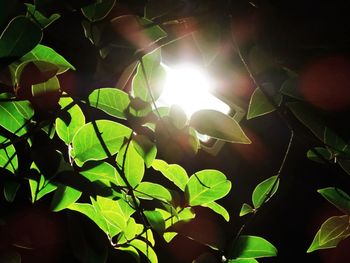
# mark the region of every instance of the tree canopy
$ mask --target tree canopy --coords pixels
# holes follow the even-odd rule
[[[350,29],[345,6],[341,3],[332,6],[291,1],[165,0],[132,1],[112,0],[44,0],[24,1],[2,0],[0,6],[0,182],[2,192],[0,203],[0,262],[7,262],[126,262],[230,262],[234,263],[285,262],[303,254],[306,260],[320,260],[319,250],[334,248],[350,235],[350,186],[348,178],[350,171],[349,129],[346,122],[350,107],[350,62],[348,46]],[[207,107],[189,114],[178,105],[159,105],[168,74],[167,68],[182,63],[194,63],[211,75],[216,89],[211,92],[230,107],[230,112],[223,112]],[[285,210],[299,217],[304,226],[296,226],[299,230],[308,228],[310,222],[302,222],[304,213],[315,217],[306,247],[287,237],[280,240],[271,232],[286,229],[294,222],[278,212],[278,204],[291,204],[291,197],[301,209],[295,211],[283,205]],[[267,214],[280,224],[263,226]],[[321,219],[317,218],[320,204],[329,209]],[[301,171],[321,174],[304,178],[297,175]],[[188,91],[187,98],[193,103],[200,98]],[[299,200],[305,196],[311,200]]]

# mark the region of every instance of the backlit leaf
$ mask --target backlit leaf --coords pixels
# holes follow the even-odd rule
[[[184,191],[189,178],[186,171],[180,166],[176,164],[169,164],[162,160],[157,159],[153,161],[152,168],[162,173],[165,177],[171,181],[183,191]]]
[[[190,125],[198,131],[199,133],[207,135],[214,138],[235,143],[240,143],[247,144],[251,143],[251,142],[237,122],[229,116],[220,112],[213,110],[201,110],[194,113],[191,117],[190,121]]]
[[[222,172],[215,170],[208,170],[210,169],[197,172],[191,176],[186,186],[186,196],[188,203],[192,206],[201,205],[205,204],[210,203],[227,195],[231,188],[231,183]]]
[[[58,67],[58,74],[59,74],[63,73],[69,69],[75,70],[74,66],[69,63],[66,59],[51,48],[44,45],[39,44],[33,49],[28,53],[21,58],[21,60],[26,62],[31,61],[36,61],[36,60],[45,62],[50,63]]]
[[[247,119],[251,119],[260,116],[267,114],[274,111],[276,109],[275,108],[269,101],[263,93],[259,88],[256,88],[252,95],[250,99],[248,112],[247,115]]]
[[[159,184],[148,182],[141,182],[136,189],[135,194],[137,197],[150,200],[154,199],[158,200],[171,201],[172,197],[171,194],[168,189],[167,189],[163,186]]]
[[[93,160],[101,160],[107,158],[109,153],[112,155],[118,152],[123,143],[125,138],[130,136],[131,132],[130,128],[118,123],[112,121],[106,120],[96,120],[95,125],[91,122],[86,124],[79,129],[73,138],[72,142],[73,148],[72,157],[73,155],[74,159],[78,166],[82,166],[86,161]],[[99,142],[101,138],[103,142]],[[110,151],[107,154],[106,150]],[[106,147],[107,149],[103,148]]]
[[[60,117],[56,118],[56,130],[57,134],[67,145],[71,143],[75,134],[85,123],[85,117],[80,107],[76,104],[75,103],[72,107],[67,110],[70,119],[66,120]],[[68,97],[62,97],[59,101],[59,106],[60,104],[62,110],[63,109],[69,106],[73,103],[73,99]],[[68,115],[64,115],[62,116],[66,116]]]
[[[4,190],[3,188],[4,194],[5,200],[11,203],[13,202],[16,196],[16,194],[20,186],[20,183],[13,180],[6,180],[4,184]]]
[[[250,236],[242,235],[244,236],[240,236],[235,246],[233,254],[233,258],[247,259],[254,258],[268,257],[272,257],[277,255],[277,249],[269,242],[263,238],[256,236]]]
[[[133,136],[133,138],[132,142],[134,147],[137,152],[143,159],[147,168],[151,167],[152,164],[157,154],[157,149],[154,143],[146,136],[136,134],[138,135]]]
[[[88,179],[92,182],[99,180],[102,181],[107,181],[113,183],[118,186],[126,186],[123,180],[117,171],[113,166],[106,162],[103,162],[91,167],[90,167],[86,165],[83,166],[81,171],[80,172],[84,177]]]
[[[242,206],[241,210],[240,211],[239,216],[243,216],[254,212],[254,209],[249,205],[245,203]]]
[[[142,233],[144,229],[144,226],[135,222],[134,218],[130,217],[127,223],[127,225],[125,229],[124,228],[121,234],[118,238],[118,245],[126,243]]]
[[[32,85],[31,89],[32,91],[32,95],[34,96],[38,96],[43,95],[46,93],[54,92],[59,90],[60,88],[60,84],[57,77],[55,76],[42,83]]]
[[[280,90],[281,93],[290,97],[300,100],[304,100],[304,98],[302,94],[300,92],[298,88],[298,79],[297,77],[293,77],[288,79],[282,84],[282,86]]]
[[[28,120],[33,117],[34,113],[34,111],[32,107],[30,102],[26,100],[23,100],[19,101],[13,102],[18,111],[24,118]]]
[[[324,222],[314,238],[314,239],[307,252],[308,253],[312,252],[316,250],[321,249],[333,248],[337,246],[339,242],[346,238],[350,236],[350,231],[349,218],[348,214],[343,216],[334,216],[328,219]]]
[[[324,141],[325,145],[329,146],[332,150],[338,151],[340,152],[344,151],[347,147],[347,143],[333,131],[327,127],[326,127],[324,131]]]
[[[151,227],[158,232],[163,232],[165,229],[165,222],[163,218],[161,213],[158,211],[155,210],[151,211],[144,211],[144,215],[145,215]]]
[[[347,194],[343,191],[342,190],[335,187],[330,187],[326,188],[320,189],[318,191],[325,199],[331,203],[341,211],[347,214],[350,214],[350,198],[348,194]]]
[[[127,221],[128,221],[130,217],[135,211],[131,206],[131,205],[122,199],[114,200],[111,199],[98,196],[96,200],[97,201],[93,203],[94,206],[98,206],[98,209],[101,214],[106,220],[108,223],[122,230],[126,228],[127,226]]]
[[[18,167],[18,160],[15,148],[14,147],[12,144],[8,146],[5,148],[2,147],[2,144],[10,141],[0,135],[0,167],[1,167],[8,170],[13,173],[14,173],[17,171]]]
[[[16,106],[16,104],[11,102],[0,102],[0,126],[1,126],[7,130],[19,136],[20,136],[26,133],[28,121],[23,117],[22,112],[23,111],[20,112]]]
[[[45,28],[55,21],[60,18],[60,15],[55,13],[56,14],[53,14],[49,17],[44,16],[40,11],[38,11],[34,5],[26,3],[27,9],[28,17],[33,17],[37,23],[39,23],[42,28]]]
[[[114,6],[116,1],[117,0],[99,0],[101,1],[96,1],[96,3],[91,4],[82,8],[81,9],[84,16],[92,22],[95,22],[103,19],[107,16]]]
[[[41,41],[42,37],[42,32],[38,26],[32,21],[24,16],[17,16],[11,20],[0,36],[0,58],[10,57],[11,58],[17,58],[21,57],[31,50]]]
[[[259,208],[262,204],[269,200],[276,192],[278,188],[279,184],[279,179],[277,176],[273,176],[269,178],[258,184],[254,190],[252,196],[252,201],[255,208]]]
[[[80,197],[82,193],[79,191],[71,187],[63,185],[59,185],[57,190],[56,190],[53,198],[51,204],[51,210],[57,212],[66,208],[70,205],[77,201]]]
[[[203,204],[202,206],[210,209],[216,213],[220,215],[228,222],[230,219],[230,217],[228,211],[222,206],[215,202],[210,202],[212,203]]]
[[[129,105],[130,101],[129,96],[126,92],[115,88],[104,88],[98,89],[93,91],[89,96],[89,101],[91,106],[102,110],[108,114],[121,119],[126,119],[125,115],[125,111]]]
[[[258,263],[258,261],[256,259],[252,258],[242,259],[238,258],[236,259],[231,259],[227,262],[230,263]]]
[[[133,239],[129,244],[137,249],[147,257],[150,263],[157,263],[158,261],[156,253],[154,251],[151,246],[150,246],[146,243],[145,242],[138,239]]]
[[[41,173],[39,169],[34,162],[33,162],[30,168],[31,178],[30,176],[29,183],[30,188],[32,203],[33,203],[40,199],[44,196],[48,194],[57,189],[57,185],[53,184],[48,180],[46,180],[44,175]]]
[[[324,160],[331,160],[333,157],[331,152],[327,149],[323,147],[316,147],[311,150],[308,150],[307,154],[307,158],[308,158],[313,161],[321,163],[324,163]]]
[[[93,205],[84,203],[73,203],[66,208],[83,214],[88,217],[97,225],[107,234],[112,237],[119,233],[121,229],[117,228],[113,228],[110,226],[108,226],[106,221],[99,212]]]
[[[144,175],[145,167],[144,168],[144,163],[142,158],[138,153],[133,145],[133,142],[130,142],[129,145],[124,145],[119,152],[117,156],[117,160],[116,160],[118,165],[124,172],[124,174],[129,184],[133,187],[135,187],[141,182]]]
[[[215,22],[213,23],[209,23],[207,24],[199,30],[194,32],[193,35],[194,40],[200,51],[202,56],[205,63],[205,65],[210,65],[212,61],[214,61],[220,50],[221,34],[221,29],[222,29],[220,24]]]
[[[151,102],[153,95],[154,100],[157,100],[161,93],[164,86],[166,73],[162,65],[160,64],[161,60],[161,56],[160,49],[158,49],[142,57],[142,60],[144,68],[143,68],[141,63],[138,64],[137,71],[132,82],[132,89],[134,97],[139,98],[144,101]]]
[[[308,106],[304,103],[300,102],[293,102],[285,104],[287,105],[287,106],[298,120],[303,124],[309,129],[310,129],[313,134],[322,141],[323,141],[324,137],[324,132],[326,127],[323,120]]]

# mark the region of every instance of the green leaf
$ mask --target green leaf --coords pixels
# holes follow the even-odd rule
[[[34,96],[38,96],[43,95],[46,93],[54,92],[59,91],[60,87],[60,84],[57,77],[55,76],[45,82],[37,84],[32,85],[31,89],[32,91],[32,95]]]
[[[144,72],[141,63],[138,64],[137,71],[132,82],[132,86],[133,96],[147,102],[152,102],[152,95],[155,101],[158,99],[162,91],[165,82],[166,72],[162,65],[160,64],[161,60],[161,56],[160,49],[158,49],[150,53],[149,53],[142,57],[142,61],[144,66]],[[148,84],[150,89],[149,91]]]
[[[67,145],[71,143],[75,134],[85,123],[85,117],[80,107],[76,104],[73,105],[75,106],[73,106],[67,110],[68,114],[68,116],[64,114],[60,117],[56,118],[56,130],[57,134]],[[62,110],[63,109],[69,106],[73,103],[73,99],[68,97],[64,98],[62,97],[59,101],[59,105],[60,105]],[[68,117],[68,120],[64,118],[64,117]]]
[[[137,224],[135,221],[132,217],[130,217],[127,223],[127,225],[125,229],[124,228],[121,234],[118,238],[118,245],[127,243],[134,238],[142,233],[144,229],[144,226],[141,224]]]
[[[320,229],[317,233],[312,243],[306,252],[309,253],[321,249],[333,248],[337,246],[339,242],[346,238],[350,236],[349,215],[344,215],[342,216],[334,216],[326,220],[322,225]]]
[[[126,228],[127,226],[127,222],[132,214],[135,212],[135,209],[131,207],[131,205],[122,199],[115,200],[111,200],[111,199],[98,196],[97,197],[96,202],[92,205],[97,206],[98,206],[98,209],[101,214],[106,220],[107,222],[113,226],[122,230]]]
[[[327,127],[326,127],[324,131],[324,140],[323,140],[325,144],[326,145],[330,147],[331,147],[331,149],[339,152],[343,152],[347,147],[347,143],[333,131]]]
[[[11,172],[14,173],[17,171],[18,167],[18,159],[15,148],[14,147],[12,144],[8,146],[5,148],[3,148],[2,144],[5,143],[9,142],[9,140],[4,137],[3,138],[0,134],[0,167],[6,169]],[[2,116],[0,119],[0,123],[2,118]]]
[[[304,100],[304,98],[302,94],[300,92],[298,88],[298,79],[297,77],[293,77],[288,79],[282,84],[280,91],[283,94],[296,99],[300,100]]]
[[[57,212],[66,208],[70,205],[77,201],[80,197],[82,193],[79,191],[71,187],[63,185],[59,185],[57,190],[56,190],[53,198],[51,204],[51,210]]]
[[[253,213],[255,211],[249,204],[243,203],[241,210],[239,214],[239,216],[243,216],[249,214],[249,213]]]
[[[180,130],[184,128],[186,124],[187,120],[187,117],[185,112],[180,106],[176,105],[172,105],[170,109],[169,116],[169,118],[172,123],[176,128]]]
[[[168,35],[167,34],[160,26],[156,25],[155,26],[153,21],[143,17],[139,17],[139,22],[143,29],[141,33],[142,34],[146,37],[149,43],[148,42],[149,45],[153,44],[161,39],[166,37]],[[143,48],[146,48],[146,46],[143,46]]]
[[[155,144],[146,136],[136,134],[138,135],[133,136],[133,138],[132,142],[134,147],[137,152],[143,159],[147,168],[150,168],[157,154],[157,149]]]
[[[137,187],[135,193],[135,195],[141,198],[149,200],[155,199],[160,200],[169,201],[173,200],[171,194],[168,189],[163,186],[159,184],[148,182],[141,182]]]
[[[258,88],[256,88],[252,95],[250,99],[247,117],[248,120],[253,118],[267,114],[271,112],[275,111],[275,107],[271,104],[262,91]]]
[[[125,92],[121,90],[114,88],[104,88],[98,89],[93,91],[89,96],[89,100],[90,106],[95,107],[102,110],[108,114],[117,118],[126,119],[125,111],[128,107],[130,103],[129,95]]]
[[[31,178],[30,176],[29,183],[31,194],[32,203],[33,203],[40,199],[44,196],[48,194],[57,189],[57,185],[50,183],[50,180],[46,180],[44,175],[41,173],[39,169],[34,162],[33,162],[30,168]]]
[[[115,4],[116,0],[101,0],[94,3],[85,7],[81,8],[83,15],[92,22],[100,21],[101,20],[105,18],[113,8]]]
[[[240,236],[238,240],[234,249],[233,258],[247,259],[254,258],[268,257],[272,257],[277,255],[277,249],[269,242],[263,238],[256,236],[250,236],[242,235],[244,236]]]
[[[12,133],[13,133],[19,136],[26,134],[28,121],[23,117],[22,113],[23,112],[18,110],[18,104],[16,104],[12,102],[0,102],[0,126],[1,126]]]
[[[23,100],[19,101],[13,102],[18,111],[23,117],[24,118],[28,120],[32,118],[34,114],[34,111],[32,107],[30,102],[26,100]]]
[[[152,248],[145,242],[138,239],[133,239],[129,244],[137,249],[147,257],[150,263],[158,263],[157,255],[156,254]]]
[[[18,65],[15,71],[14,77],[16,85],[18,85],[20,89],[18,90],[25,89],[31,89],[29,93],[33,93],[31,86],[37,84],[45,82],[54,77],[58,74],[59,67],[49,62],[41,60],[27,60]]]
[[[319,189],[318,191],[325,199],[331,203],[341,211],[347,214],[350,214],[350,198],[348,194],[347,194],[343,191],[342,190],[335,187],[326,187],[328,188]]]
[[[124,172],[124,174],[128,182],[132,187],[136,187],[142,180],[144,173],[145,169],[144,164],[142,157],[138,154],[134,146],[132,140],[128,145],[126,144],[122,147],[117,156],[117,160],[116,160],[118,165]]]
[[[56,14],[53,14],[49,17],[44,16],[44,15],[37,10],[35,6],[31,4],[25,3],[25,4],[27,7],[27,17],[31,18],[32,16],[35,20],[35,22],[39,23],[41,27],[41,28],[45,28],[55,21],[60,18],[60,15],[55,13]]]
[[[209,65],[214,61],[218,54],[219,54],[221,45],[220,46],[221,39],[221,35],[222,25],[218,24],[220,23],[208,23],[203,27],[201,27],[201,30],[196,31],[193,33],[193,37],[195,42],[199,49],[203,58],[205,65]]]
[[[321,163],[324,163],[324,160],[320,157],[322,157],[326,160],[331,160],[333,157],[331,152],[327,149],[323,147],[316,147],[312,149],[314,150],[308,150],[307,154],[307,158],[313,161]]]
[[[252,201],[255,208],[255,209],[259,208],[262,204],[268,201],[276,192],[278,188],[279,184],[279,179],[277,176],[273,176],[269,178],[258,184],[254,190],[252,196]]]
[[[58,74],[59,74],[63,73],[69,69],[75,70],[74,66],[70,64],[67,60],[51,48],[44,45],[39,44],[33,49],[28,53],[21,58],[21,60],[26,62],[39,60],[37,61],[43,61],[54,65],[58,67]]]
[[[16,194],[21,184],[13,180],[6,180],[4,184],[4,190],[3,188],[4,194],[4,196],[7,201],[11,203],[13,202],[16,196]]]
[[[189,178],[186,171],[180,166],[176,164],[169,164],[162,160],[158,159],[154,160],[152,165],[153,169],[154,169],[162,173],[165,177],[171,181],[183,191],[185,191],[185,188],[189,179]]]
[[[38,26],[28,18],[24,16],[17,16],[11,20],[5,29],[2,33],[0,37],[0,58],[17,58],[21,57],[31,50],[41,41],[42,37],[42,32]]]
[[[216,213],[220,215],[228,222],[230,219],[230,217],[228,211],[222,206],[215,202],[210,202],[212,203],[203,204],[202,206],[210,209]]]
[[[144,211],[144,215],[145,215],[151,227],[158,232],[163,232],[165,229],[165,222],[162,215],[159,211],[154,210],[152,211]]]
[[[195,206],[210,203],[227,195],[231,188],[231,183],[222,172],[215,170],[208,170],[210,169],[197,172],[191,176],[186,186],[185,192],[186,194],[186,198],[190,206]]]
[[[238,258],[236,259],[231,259],[227,262],[230,263],[258,263],[258,261],[256,259],[252,258],[242,259]]]
[[[230,142],[237,143],[250,144],[251,142],[245,134],[237,122],[232,118],[220,112],[213,110],[201,110],[194,113],[191,117],[190,121],[190,125],[198,131],[199,133],[207,135],[211,137]]]
[[[131,129],[121,124],[112,121],[106,120],[97,120],[94,125],[92,122],[88,123],[83,126],[78,130],[73,138],[72,142],[73,148],[72,155],[77,165],[81,167],[86,161],[93,160],[101,160],[106,158],[109,154],[113,155],[119,151],[124,141],[124,138],[131,136]],[[104,147],[106,147],[109,152],[108,154]],[[99,138],[101,138],[103,142],[101,142]],[[100,144],[104,142],[104,146]]]
[[[287,106],[298,120],[303,124],[309,129],[310,129],[313,134],[322,141],[324,140],[324,132],[326,127],[325,126],[323,121],[307,104],[300,102],[292,102],[286,104]]]
[[[112,183],[118,186],[126,186],[123,180],[117,171],[113,166],[108,163],[104,162],[101,163],[96,165],[92,167],[87,166],[89,165],[84,165],[81,170],[80,173],[81,174],[86,178],[92,182],[99,180],[102,181],[107,181]]]
[[[350,175],[350,161],[348,160],[338,160],[338,162],[340,166],[346,173]]]
[[[102,216],[97,208],[90,204],[80,203],[73,203],[66,208],[83,214],[88,217],[108,235],[112,237],[120,233],[120,229],[114,227],[107,223],[103,216]]]

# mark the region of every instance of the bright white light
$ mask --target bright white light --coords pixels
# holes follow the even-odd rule
[[[165,106],[169,107],[173,105],[178,105],[184,110],[188,118],[196,111],[204,109],[212,109],[228,114],[231,108],[228,105],[211,94],[212,82],[206,74],[198,68],[190,64],[186,64],[171,68],[163,64],[164,67],[167,73],[167,77],[163,91],[156,103],[157,107]]]

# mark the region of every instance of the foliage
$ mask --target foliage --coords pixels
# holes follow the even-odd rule
[[[25,199],[36,205],[43,205],[46,209],[78,218],[83,215],[94,223],[116,251],[129,253],[138,262],[142,259],[157,263],[158,242],[171,242],[176,235],[186,236],[214,250],[212,256],[218,254],[228,262],[257,262],[256,258],[277,256],[277,248],[264,238],[238,232],[236,237],[227,237],[231,242],[223,245],[217,240],[202,240],[185,231],[183,227],[196,219],[199,207],[210,210],[230,221],[231,207],[224,207],[219,202],[231,192],[230,177],[217,170],[205,169],[190,173],[177,161],[195,155],[201,148],[200,135],[206,135],[213,139],[230,143],[251,144],[250,140],[236,119],[217,111],[205,109],[196,112],[188,119],[182,110],[176,107],[158,108],[155,102],[161,94],[166,75],[163,64],[162,48],[181,39],[174,36],[174,26],[187,24],[187,14],[179,1],[166,1],[160,7],[157,1],[147,1],[144,16],[125,14],[117,16],[118,0],[72,2],[58,1],[36,1],[32,4],[24,4],[13,14],[9,11],[8,20],[0,22],[5,24],[0,37],[0,162],[4,198],[16,210],[15,201],[28,192]],[[282,117],[286,112],[313,134],[320,141],[307,154],[308,159],[323,163],[333,161],[349,174],[349,144],[324,121],[320,112],[306,102],[297,86],[298,75],[284,68],[284,80],[280,88],[268,83],[260,84],[254,76],[274,67],[273,61],[261,47],[253,47],[250,53],[251,69],[245,60],[234,37],[232,43],[256,86],[248,104],[247,119],[251,119],[277,111]],[[349,235],[350,197],[343,191],[333,186],[319,190],[320,194],[346,215],[334,216],[323,223],[307,252],[334,247]],[[70,60],[71,54],[59,45],[51,47],[51,28],[73,14],[72,28],[78,27],[90,47],[96,63],[96,69],[92,72],[77,60]],[[193,33],[195,42],[206,65],[213,63],[219,54],[224,31],[214,11],[213,23],[198,24],[199,30]],[[252,192],[252,205],[244,203],[239,216],[254,216],[275,194],[279,188],[280,176],[292,142],[292,136],[278,173],[259,183]],[[80,74],[91,75],[85,90],[74,90],[75,81],[67,84],[66,79],[74,78]],[[125,85],[115,87],[108,78],[116,75],[119,69],[110,62],[119,63],[125,71],[119,79],[126,78]],[[4,258],[20,263],[21,254],[17,251],[11,251]],[[194,14],[210,11],[210,5],[203,4]],[[82,262],[85,257],[78,251],[74,251]],[[96,262],[105,262],[107,258],[97,257]],[[116,59],[117,48],[124,50]],[[179,11],[180,17],[171,19]]]

